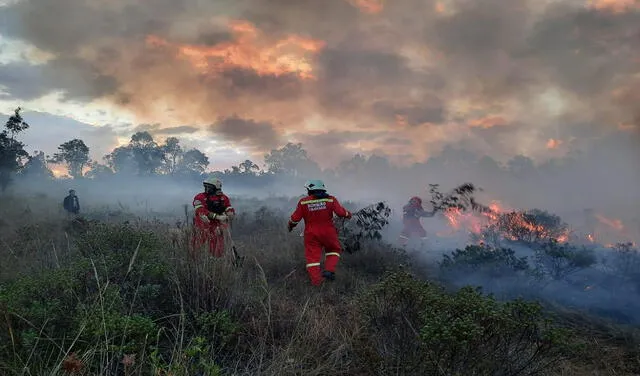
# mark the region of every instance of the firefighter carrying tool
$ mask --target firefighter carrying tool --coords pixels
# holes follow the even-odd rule
[[[194,225],[195,233],[192,239],[192,247],[194,251],[206,243],[209,242],[209,252],[216,257],[222,257],[224,252],[224,235],[223,231],[235,214],[235,210],[231,205],[230,200],[222,191],[222,182],[216,178],[209,178],[203,182],[205,191],[194,196],[193,205],[195,211],[194,220]]]
[[[422,198],[415,196],[410,199],[408,204],[403,207],[403,229],[399,236],[400,243],[403,247],[407,245],[409,241],[409,239],[415,236],[419,236],[421,241],[421,246],[423,246],[427,238],[426,230],[421,226],[420,219],[422,217],[433,217],[436,212],[428,212],[423,209],[422,204]]]
[[[334,212],[338,217],[351,218],[351,213],[344,208],[334,196],[327,194],[324,183],[320,180],[309,180],[305,185],[308,194],[297,202],[297,206],[288,223],[289,233],[303,219],[305,224],[304,237],[306,268],[312,285],[316,286],[321,285],[324,279],[333,281],[335,277],[335,272],[342,250],[338,237],[338,233],[333,223]],[[323,247],[325,251],[325,261],[324,266],[325,270],[321,273],[321,260]]]

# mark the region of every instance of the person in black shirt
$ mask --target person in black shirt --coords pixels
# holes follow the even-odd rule
[[[63,202],[63,206],[65,210],[69,214],[78,215],[79,213],[80,207],[78,198],[76,194],[75,190],[71,189],[70,191],[69,189],[69,195],[65,197]]]

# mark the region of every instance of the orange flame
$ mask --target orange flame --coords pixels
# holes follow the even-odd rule
[[[469,121],[468,123],[470,127],[475,127],[485,129],[491,128],[497,126],[503,126],[508,124],[507,120],[501,116],[488,116],[486,117],[480,118]]]
[[[371,14],[375,14],[379,13],[383,10],[384,6],[383,4],[383,0],[346,0],[351,4],[356,7],[361,11],[365,13]]]
[[[495,200],[489,205],[490,211],[479,216],[473,213],[465,213],[457,209],[450,209],[443,212],[443,214],[447,220],[450,227],[456,230],[464,229],[473,234],[480,235],[490,225],[497,229],[500,224],[499,234],[506,239],[513,240],[518,240],[517,236],[508,231],[516,228],[524,229],[541,238],[551,239],[552,237],[559,242],[563,243],[569,241],[569,231],[565,230],[562,234],[556,235],[542,225],[530,223],[523,215],[523,214],[512,209],[506,210]]]
[[[588,0],[588,7],[603,11],[606,11],[614,13],[622,13],[636,9],[640,9],[640,0]]]
[[[207,73],[216,73],[231,67],[250,69],[261,75],[272,75],[276,76],[293,73],[303,79],[313,79],[313,63],[309,60],[309,56],[318,53],[326,44],[322,41],[292,35],[277,41],[268,41],[254,25],[245,21],[231,21],[228,26],[234,36],[234,42],[223,42],[213,46],[186,44],[181,45],[172,43],[155,35],[149,35],[146,40],[148,46],[155,48],[165,48],[175,50],[178,56],[190,62],[199,69]]]
[[[620,231],[624,231],[624,226],[621,220],[617,219],[611,219],[604,216],[600,214],[595,214],[595,217],[603,224],[613,229]]]
[[[549,139],[546,145],[547,149],[556,149],[560,146],[561,146],[563,142],[562,140],[557,140],[552,138],[550,139]]]

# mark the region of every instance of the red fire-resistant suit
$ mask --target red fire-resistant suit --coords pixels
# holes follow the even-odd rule
[[[231,215],[235,214],[235,210],[231,205],[230,200],[225,194],[221,193],[218,194],[202,192],[194,196],[193,205],[195,211],[194,222],[195,233],[192,239],[192,246],[194,250],[202,246],[208,241],[209,245],[209,252],[216,257],[222,257],[224,249],[224,239],[223,228],[229,225],[214,218],[218,215]],[[200,217],[204,215],[208,217],[209,224]]]
[[[289,221],[289,229],[291,229],[303,219],[305,223],[304,238],[306,265],[307,271],[312,284],[316,286],[322,284],[321,264],[323,246],[325,251],[325,270],[334,273],[342,251],[337,231],[333,223],[333,213],[340,217],[351,218],[351,213],[344,208],[335,197],[325,193],[307,196],[299,200],[296,208]]]
[[[400,242],[403,246],[407,244],[410,238],[416,236],[420,237],[421,241],[425,241],[427,237],[426,231],[422,226],[420,222],[420,217],[432,217],[434,213],[425,211],[422,206],[422,200],[418,197],[412,197],[407,205],[403,206],[403,229],[400,234]]]

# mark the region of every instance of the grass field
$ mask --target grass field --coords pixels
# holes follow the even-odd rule
[[[233,226],[233,237],[245,263],[237,268],[229,251],[223,259],[212,259],[204,252],[192,259],[188,254],[189,228],[175,226],[186,217],[180,207],[171,212],[142,211],[134,205],[89,207],[81,220],[73,220],[60,213],[58,201],[44,197],[0,197],[0,370],[3,375],[459,375],[640,375],[637,331],[562,306],[519,301],[498,302],[470,288],[459,289],[445,283],[438,266],[410,256],[382,242],[369,242],[360,252],[343,255],[335,281],[316,288],[309,285],[304,268],[302,238],[286,231],[286,216],[296,200],[284,198],[271,200],[270,208],[255,200],[240,200],[236,205],[240,213]]]

